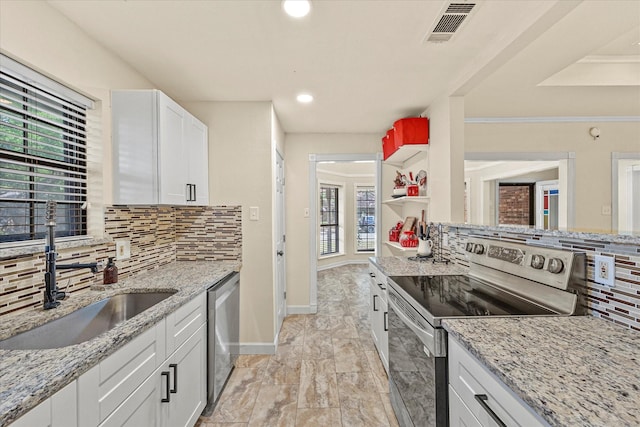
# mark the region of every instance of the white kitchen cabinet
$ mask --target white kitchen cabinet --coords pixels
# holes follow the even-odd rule
[[[370,318],[372,338],[377,349],[380,357],[387,372],[389,368],[388,359],[388,312],[386,286],[386,277],[370,263],[369,273],[371,278],[370,283]]]
[[[138,90],[136,91],[112,91],[112,141],[113,163],[114,204],[208,205],[208,128],[169,97],[157,90]]]
[[[116,427],[123,426],[134,427],[143,426],[168,427],[181,427],[194,426],[206,403],[206,325],[202,325],[185,343],[156,370],[107,417],[100,427]]]
[[[206,308],[206,294],[202,294],[185,304],[177,310],[166,317],[166,354],[169,355],[176,351],[188,339],[206,322],[207,311]]]
[[[452,426],[465,425],[493,426],[500,425],[499,420],[507,426],[536,427],[549,426],[530,407],[453,338],[449,335],[448,344],[448,358],[450,397],[450,421]],[[463,413],[466,409],[469,413]]]
[[[74,381],[40,404],[11,424],[12,427],[77,427],[77,413],[78,405],[77,398],[76,381]]]
[[[170,389],[170,402],[167,402],[168,412],[165,427],[181,427],[192,426],[196,423],[206,404],[206,383],[207,379],[206,368],[206,347],[206,325],[202,325],[197,332],[188,339],[168,360],[165,364],[165,368],[169,371],[171,380]]]
[[[117,427],[162,426],[166,416],[167,408],[163,407],[162,399],[168,394],[167,386],[170,380],[168,374],[162,376],[163,367],[159,368],[150,376],[132,393],[124,400],[122,404],[111,413],[99,427]]]
[[[80,404],[79,420],[81,426],[96,426],[103,422],[117,408],[166,360],[166,340],[165,319],[143,333],[105,359],[78,378],[79,406]]]
[[[150,425],[162,427],[194,425],[206,404],[206,294],[202,293],[175,311],[92,368],[78,379],[79,426],[131,426]]]

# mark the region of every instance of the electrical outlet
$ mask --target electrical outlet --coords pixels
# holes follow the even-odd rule
[[[614,258],[600,255],[596,255],[594,265],[594,276],[595,282],[608,286],[613,287],[615,279],[615,267]]]
[[[304,217],[307,218],[310,216],[310,212],[309,208],[304,208]]]
[[[130,241],[128,240],[117,240],[115,241],[116,249],[116,260],[120,260],[129,259],[130,257]]]

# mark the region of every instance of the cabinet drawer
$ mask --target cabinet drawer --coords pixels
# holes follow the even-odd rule
[[[497,425],[488,411],[493,411],[498,418],[508,426],[515,426],[532,427],[548,425],[535,414],[528,405],[524,402],[490,372],[474,357],[454,339],[449,338],[449,383],[452,388],[482,426],[493,426]],[[479,402],[476,396],[485,396],[484,405]]]
[[[81,376],[78,380],[80,426],[97,425],[103,421],[166,360],[165,327],[165,319],[137,337]]]
[[[206,323],[206,293],[203,293],[192,300],[171,314],[166,319],[167,337],[167,341],[166,355],[169,356],[193,335],[202,325]]]

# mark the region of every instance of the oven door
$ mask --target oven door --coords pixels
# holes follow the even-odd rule
[[[401,427],[444,427],[448,425],[448,400],[446,351],[438,347],[438,357],[433,354],[442,337],[446,338],[446,332],[440,328],[433,328],[420,314],[398,298],[402,298],[391,290],[388,298],[389,344],[389,378],[391,402],[397,419]]]

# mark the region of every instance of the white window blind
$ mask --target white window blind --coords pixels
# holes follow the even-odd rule
[[[0,242],[21,241],[39,239],[45,237],[44,206],[47,200],[57,201],[56,237],[87,235],[85,206],[87,189],[87,156],[86,111],[91,101],[83,102],[83,95],[69,96],[70,89],[56,91],[61,85],[3,56],[0,63]]]

